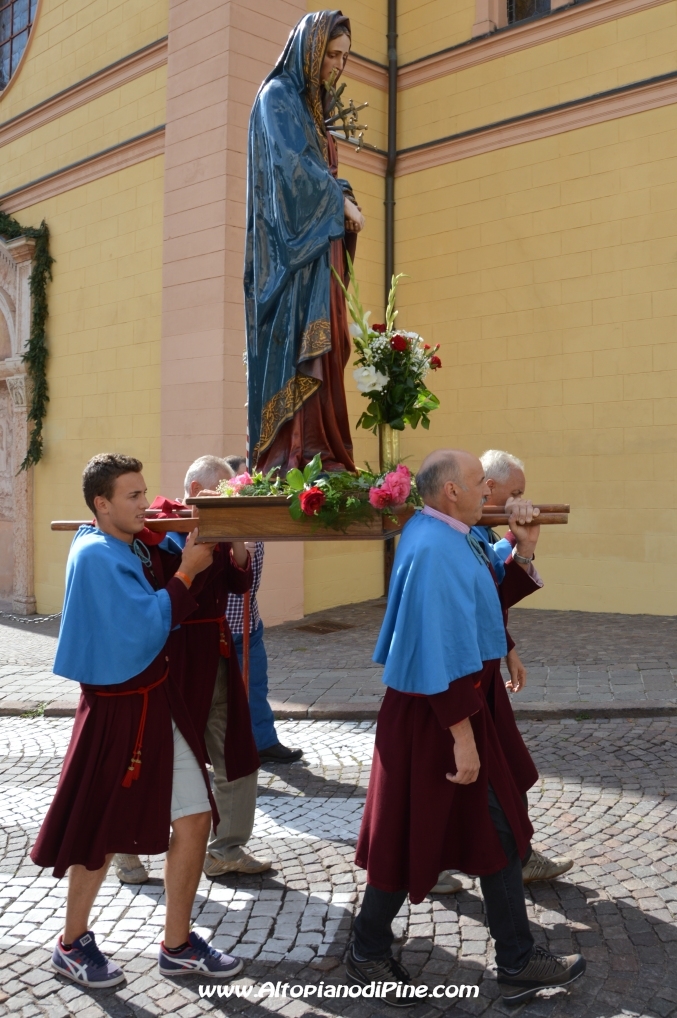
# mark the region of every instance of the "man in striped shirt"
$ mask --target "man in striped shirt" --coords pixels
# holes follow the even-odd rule
[[[302,750],[289,748],[280,743],[275,729],[273,712],[268,702],[268,683],[267,656],[263,640],[264,630],[257,603],[257,593],[260,585],[264,553],[263,541],[248,546],[252,560],[253,582],[250,593],[249,702],[254,737],[261,762],[293,763],[302,757]],[[226,615],[241,665],[244,627],[244,596],[230,593],[228,600]],[[236,475],[246,471],[246,460],[237,456],[229,456],[224,459]]]

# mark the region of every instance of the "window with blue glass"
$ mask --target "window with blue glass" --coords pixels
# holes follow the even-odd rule
[[[26,46],[35,15],[38,0],[0,0],[0,90],[5,88],[15,71]]]

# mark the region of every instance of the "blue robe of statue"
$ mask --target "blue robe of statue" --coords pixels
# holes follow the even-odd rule
[[[320,69],[331,27],[341,12],[324,11],[304,17],[293,31],[279,60],[260,88],[251,113],[248,144],[247,232],[244,281],[247,340],[248,414],[250,461],[253,465],[270,445],[281,428],[320,387],[322,382],[310,365],[331,349],[330,310],[330,250],[332,241],[344,238],[344,184],[332,175],[328,162],[321,93]]]

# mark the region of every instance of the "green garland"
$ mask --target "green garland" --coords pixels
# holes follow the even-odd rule
[[[40,461],[43,453],[43,440],[42,429],[49,399],[46,369],[48,354],[45,326],[48,315],[47,284],[52,278],[52,267],[54,260],[49,251],[49,229],[44,219],[39,228],[25,227],[7,213],[0,211],[0,236],[10,240],[23,236],[35,240],[35,251],[29,285],[32,304],[31,326],[27,349],[22,358],[27,367],[30,384],[30,403],[26,419],[33,423],[27,452],[19,470],[26,470]]]

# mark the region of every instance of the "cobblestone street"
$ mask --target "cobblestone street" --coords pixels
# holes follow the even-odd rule
[[[124,887],[109,877],[96,901],[94,928],[104,948],[125,965],[127,980],[120,989],[88,993],[52,974],[45,963],[62,921],[65,884],[36,869],[26,855],[52,794],[71,727],[70,718],[0,718],[1,938],[0,1015],[94,1018],[175,1014],[188,1018],[210,1012],[262,1016],[273,1011],[294,1018],[314,1014],[356,1016],[393,1013],[387,1006],[369,1000],[258,998],[264,981],[331,985],[343,982],[343,958],[364,878],[351,864],[368,778],[373,741],[372,722],[292,721],[279,723],[281,739],[306,750],[303,762],[260,772],[260,795],[252,849],[273,856],[274,870],[260,877],[235,877],[201,882],[194,917],[198,930],[218,945],[250,959],[236,985],[249,998],[201,998],[196,977],[174,983],[158,976],[154,962],[164,914],[160,859],[152,859],[152,880],[141,887]],[[677,856],[675,754],[677,722],[668,718],[643,719],[522,721],[521,728],[542,775],[529,797],[537,845],[551,853],[569,852],[577,863],[564,880],[532,886],[527,896],[537,940],[559,952],[581,949],[588,960],[588,973],[570,989],[531,1002],[525,1012],[549,1018],[609,1018],[635,1014],[662,1018],[677,1012]],[[481,898],[474,880],[464,878],[464,891],[456,896],[434,896],[397,917],[398,955],[421,984],[478,984],[480,996],[455,1003],[424,1000],[409,1012],[413,1015],[508,1013],[498,1001]]]

